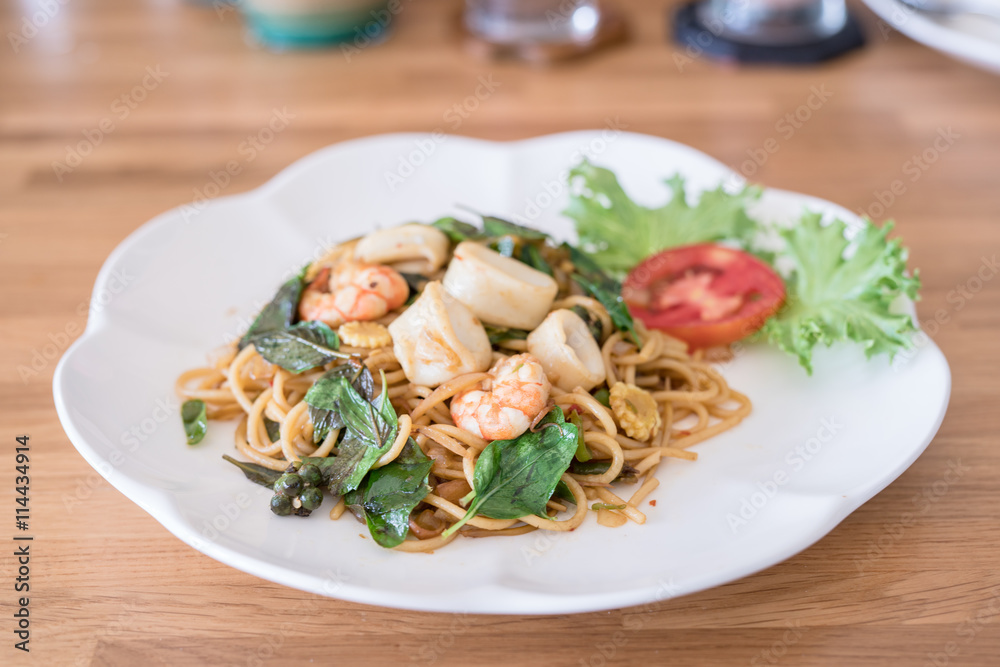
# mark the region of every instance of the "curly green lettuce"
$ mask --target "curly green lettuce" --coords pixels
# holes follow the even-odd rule
[[[825,226],[819,214],[806,213],[794,227],[777,230],[781,247],[763,250],[754,241],[774,235],[774,229],[747,216],[746,205],[761,195],[761,189],[751,186],[733,195],[720,188],[703,193],[695,205],[688,204],[683,181],[678,175],[667,181],[672,193],[670,201],[658,208],[645,208],[628,197],[612,171],[584,162],[570,172],[571,183],[578,186],[565,213],[574,220],[581,243],[595,261],[607,271],[619,274],[627,272],[648,256],[672,247],[723,240],[738,244],[774,266],[792,267],[784,273],[787,290],[786,305],[752,338],[768,342],[795,356],[808,373],[812,372],[812,352],[817,345],[829,346],[838,341],[852,341],[860,344],[869,358],[884,353],[891,358],[899,351],[911,347],[910,333],[917,331],[911,317],[894,309],[902,295],[915,300],[920,284],[918,273],[907,274],[905,249],[897,239],[887,239],[893,223],[879,227],[867,220],[850,242],[846,237],[847,225],[838,219]]]
[[[672,195],[667,203],[657,208],[647,208],[636,203],[625,193],[613,172],[585,161],[570,171],[570,183],[580,187],[578,193],[572,196],[565,214],[574,220],[580,241],[591,256],[602,268],[614,274],[623,274],[652,254],[671,247],[726,239],[748,244],[757,229],[757,223],[746,214],[746,204],[760,196],[761,188],[747,187],[735,194],[726,193],[722,188],[704,192],[693,207],[687,201],[683,177],[676,175],[665,182]]]
[[[915,300],[920,284],[919,276],[906,274],[906,251],[898,240],[886,238],[893,226],[891,222],[879,227],[867,220],[851,242],[845,236],[846,224],[838,219],[824,226],[820,214],[806,212],[796,226],[779,231],[787,246],[778,256],[788,258],[794,267],[786,282],[788,296],[784,307],[764,324],[757,336],[796,356],[800,364],[811,374],[813,349],[820,344],[828,346],[839,341],[854,341],[862,346],[868,358],[885,353],[891,358],[899,351],[911,347],[910,333],[916,330],[910,315],[894,311],[894,303],[903,295]]]

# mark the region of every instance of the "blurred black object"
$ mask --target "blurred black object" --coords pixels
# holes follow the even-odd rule
[[[843,0],[722,0],[701,0],[681,6],[674,16],[673,33],[675,41],[699,53],[720,61],[746,63],[806,64],[819,62],[841,55],[864,45],[864,35],[857,21],[846,9]]]

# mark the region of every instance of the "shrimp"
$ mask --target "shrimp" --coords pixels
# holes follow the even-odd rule
[[[482,383],[456,395],[451,402],[451,415],[456,425],[469,432],[487,440],[512,439],[524,433],[547,405],[551,386],[540,363],[534,356],[524,353],[500,360],[488,371],[490,377]]]
[[[300,319],[322,321],[335,328],[346,322],[378,319],[403,304],[408,297],[409,289],[405,279],[396,271],[384,265],[345,261],[332,268],[323,268],[304,291],[299,306]]]

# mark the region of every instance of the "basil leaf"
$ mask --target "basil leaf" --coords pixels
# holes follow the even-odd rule
[[[248,480],[269,488],[273,489],[274,484],[284,473],[257,464],[244,462],[233,459],[227,455],[223,455],[223,459],[238,467],[244,474]]]
[[[538,246],[534,244],[525,244],[522,248],[518,259],[523,263],[550,276],[555,275],[549,263],[544,259]]]
[[[610,408],[610,394],[609,390],[605,387],[595,391],[593,395],[595,399],[604,406]]]
[[[365,475],[379,458],[391,447],[398,431],[395,413],[387,396],[387,386],[383,382],[383,393],[373,402],[369,402],[354,388],[347,377],[338,376],[328,379],[321,391],[314,392],[319,382],[307,394],[306,399],[311,404],[339,415],[330,419],[346,428],[343,438],[338,444],[338,455],[327,458],[321,467],[329,490],[335,495],[341,495],[358,487]]]
[[[556,487],[551,499],[560,499],[576,505],[576,499],[569,487],[561,478]]]
[[[372,400],[374,389],[374,380],[368,368],[354,362],[339,365],[328,371],[315,382],[304,398],[308,406],[308,411],[313,427],[313,439],[316,444],[325,439],[330,430],[342,428],[344,424],[337,406],[341,386],[336,378],[346,378],[357,393],[366,400]]]
[[[466,240],[483,238],[483,234],[478,228],[471,224],[460,221],[450,216],[441,218],[432,223],[432,226],[445,233],[453,242],[458,243]]]
[[[593,314],[590,310],[579,305],[575,305],[569,309],[581,318],[587,326],[592,336],[598,344],[600,346],[603,329],[600,319]]]
[[[346,495],[345,500],[354,513],[363,514],[373,539],[382,547],[393,548],[405,540],[409,532],[409,517],[413,510],[429,493],[428,476],[434,462],[424,454],[411,437],[394,461],[369,473],[360,487]]]
[[[259,334],[250,339],[261,356],[268,361],[296,374],[326,364],[336,358],[348,358],[349,355],[335,351],[339,348],[339,336],[327,324],[317,321],[309,321],[296,324],[281,330]]]
[[[574,459],[569,466],[569,472],[573,474],[582,475],[599,475],[604,473],[609,469],[611,461],[607,460],[594,460],[583,462]],[[634,467],[627,463],[625,463],[613,482],[618,482],[622,481],[629,482],[635,481],[638,472]]]
[[[406,282],[409,288],[409,296],[408,301],[415,300],[426,285],[430,280],[429,278],[423,275],[414,273],[400,272],[400,274]]]
[[[483,325],[488,335],[491,344],[497,344],[502,341],[507,340],[525,340],[530,332],[519,329],[511,329],[500,327],[496,327],[488,325]]]
[[[194,445],[200,443],[206,434],[207,430],[207,411],[205,403],[201,400],[193,399],[184,402],[181,409],[181,414],[188,445]]]
[[[277,442],[280,438],[280,424],[264,416],[264,423],[268,437],[271,443]]]
[[[577,427],[565,421],[562,410],[557,406],[539,424],[536,431],[529,431],[514,439],[493,441],[480,454],[475,467],[472,501],[465,516],[442,534],[449,536],[477,514],[496,519],[512,519],[531,514],[544,516],[546,503],[551,498],[562,475],[567,469],[577,448]]]
[[[575,458],[578,461],[585,462],[591,460],[592,456],[590,451],[585,443],[581,417],[578,411],[574,410],[569,413],[570,421],[577,429],[577,434]]]
[[[271,301],[261,311],[239,342],[238,349],[242,349],[249,343],[254,336],[286,328],[295,322],[299,302],[304,285],[304,278],[308,265],[295,276],[282,285]]]
[[[540,241],[550,239],[549,235],[539,230],[521,225],[493,216],[481,216],[483,223],[483,230],[487,236],[502,236],[507,235],[516,236],[526,240],[531,240]]]
[[[629,334],[636,345],[642,345],[635,329],[634,321],[621,296],[621,284],[603,272],[595,262],[582,252],[567,244],[563,244],[564,248],[568,249],[575,271],[571,277],[587,292],[601,303],[608,312],[614,325],[620,330]]]

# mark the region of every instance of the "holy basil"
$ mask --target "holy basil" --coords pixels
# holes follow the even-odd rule
[[[292,325],[296,320],[298,306],[304,286],[304,279],[308,264],[295,276],[282,285],[271,301],[261,311],[239,342],[239,349],[243,349],[257,335],[283,329]]]
[[[299,323],[282,329],[255,335],[250,341],[262,357],[268,361],[296,374],[324,365],[337,358],[349,358],[349,355],[337,351],[339,347],[339,336],[326,324],[317,320]]]
[[[551,498],[562,475],[567,469],[577,449],[577,427],[566,421],[561,408],[555,407],[536,427],[535,431],[529,431],[514,439],[493,441],[481,453],[475,465],[473,490],[466,499],[472,499],[467,512],[461,520],[445,531],[444,535],[452,534],[476,515],[497,519],[512,519],[531,514],[545,516],[546,503]]]
[[[202,400],[195,399],[186,401],[182,406],[181,414],[188,445],[194,445],[200,443],[206,435],[208,425],[206,404]]]
[[[428,476],[434,462],[424,454],[412,439],[408,439],[407,443],[396,459],[383,467],[370,471],[359,488],[347,494],[344,499],[354,513],[364,517],[374,540],[382,547],[393,548],[405,540],[409,531],[409,518],[412,511],[429,493]]]

